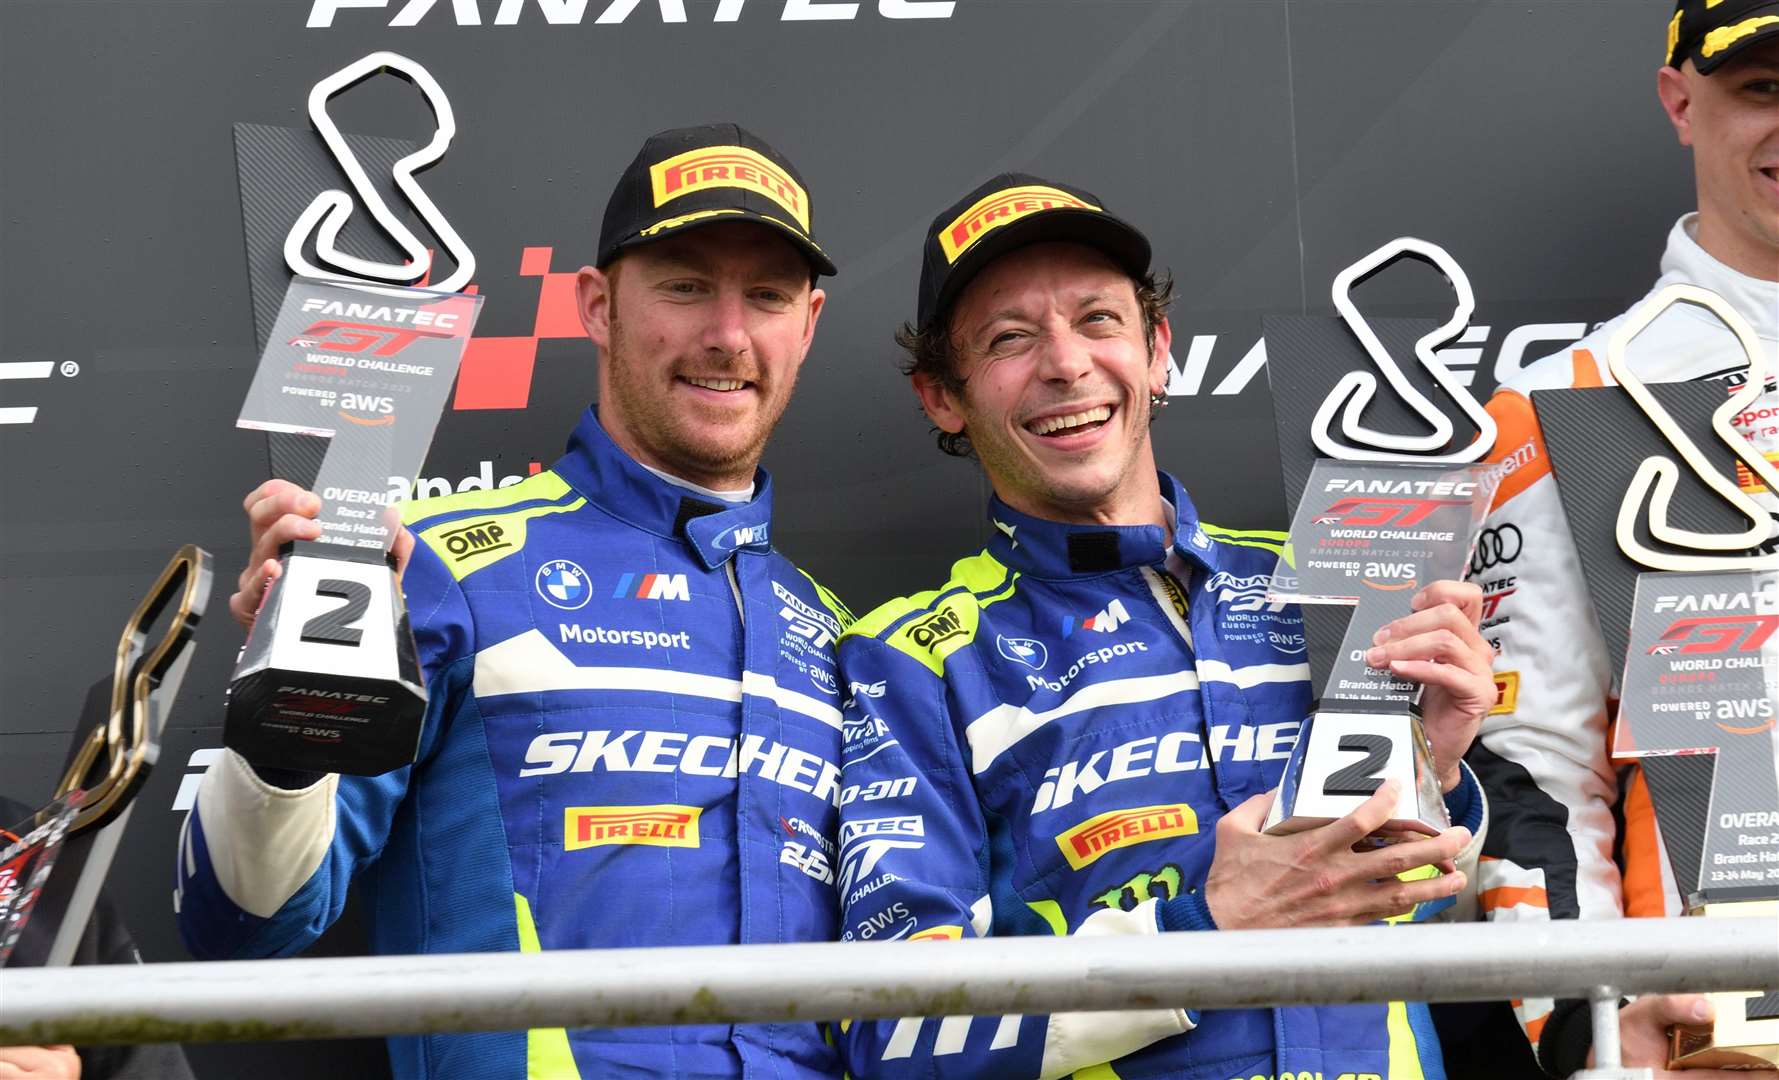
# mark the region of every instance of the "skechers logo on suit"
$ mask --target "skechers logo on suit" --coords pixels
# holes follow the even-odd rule
[[[1186,772],[1208,767],[1213,758],[1218,762],[1237,762],[1286,760],[1297,740],[1301,724],[1300,720],[1256,726],[1213,725],[1208,753],[1198,732],[1178,731],[1135,739],[1047,770],[1034,800],[1032,815],[1068,806],[1077,796],[1091,793],[1105,785],[1152,775]]]
[[[563,773],[608,772],[681,773],[687,775],[731,778],[745,772],[810,794],[838,806],[840,768],[816,755],[751,734],[737,739],[710,735],[688,736],[684,731],[592,730],[540,734],[529,744],[519,776],[526,777]]]

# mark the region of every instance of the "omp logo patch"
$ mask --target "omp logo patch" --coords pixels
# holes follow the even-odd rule
[[[1520,683],[1520,675],[1518,670],[1495,672],[1493,677],[1497,693],[1496,701],[1489,711],[1489,715],[1513,714],[1517,707],[1517,699]]]
[[[1080,870],[1096,861],[1108,852],[1160,839],[1196,834],[1199,830],[1196,814],[1188,804],[1173,804],[1111,811],[1093,817],[1055,838],[1071,869]]]
[[[460,563],[474,556],[510,548],[514,545],[507,537],[507,530],[495,520],[483,520],[450,529],[439,534],[439,539],[454,563]]]
[[[999,190],[979,200],[946,226],[938,238],[948,263],[954,263],[973,245],[992,230],[1040,211],[1062,207],[1101,212],[1102,208],[1061,190],[1043,185],[1030,185]]]
[[[807,196],[803,188],[778,166],[756,151],[738,146],[714,146],[684,152],[650,166],[653,206],[660,207],[674,199],[701,190],[725,187],[754,191],[775,202],[794,218],[805,233],[809,228]]]
[[[911,623],[908,628],[909,638],[918,646],[932,650],[945,641],[966,633],[960,615],[952,608],[945,608],[917,622]]]
[[[648,805],[644,806],[566,807],[564,821],[564,851],[571,851],[604,845],[633,845],[695,848],[699,846],[698,821],[702,808],[680,805]]]

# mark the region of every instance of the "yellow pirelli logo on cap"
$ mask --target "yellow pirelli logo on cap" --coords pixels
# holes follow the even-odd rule
[[[1065,858],[1073,869],[1080,870],[1111,851],[1160,839],[1196,834],[1199,830],[1196,815],[1190,805],[1174,804],[1111,811],[1096,816],[1055,838]]]
[[[940,233],[939,240],[948,263],[955,263],[971,246],[994,229],[1041,211],[1065,207],[1101,212],[1102,208],[1056,188],[1040,185],[1030,185],[1001,190],[984,197],[961,214]]]
[[[698,824],[701,808],[681,805],[645,805],[639,806],[565,807],[564,850],[569,851],[604,845],[635,845],[697,848],[700,842]]]
[[[709,218],[727,215],[738,215],[742,213],[740,209],[724,208],[698,211],[689,214],[666,218],[659,222],[642,230],[639,236],[648,237],[664,231]]]
[[[650,174],[654,205],[658,208],[681,196],[713,188],[732,188],[753,191],[765,196],[784,208],[807,234],[809,227],[807,193],[787,172],[756,151],[738,146],[712,146],[685,152],[650,166]]]
[[[1729,48],[1739,41],[1771,25],[1779,24],[1779,16],[1768,15],[1749,18],[1738,23],[1712,30],[1706,35],[1701,51],[1702,57],[1709,58]]]

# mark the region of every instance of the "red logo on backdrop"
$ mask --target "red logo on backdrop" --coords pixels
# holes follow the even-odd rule
[[[294,346],[328,350],[346,353],[359,353],[376,346],[371,355],[380,357],[395,356],[419,338],[452,338],[452,333],[375,324],[323,320],[314,323],[289,343]]]
[[[517,276],[540,278],[534,323],[531,334],[517,336],[473,337],[467,342],[458,377],[452,408],[459,410],[520,409],[527,407],[540,340],[584,340],[586,335],[577,315],[575,296],[576,272],[555,272],[550,269],[553,247],[524,247],[521,253]],[[473,293],[478,287],[473,285],[464,290]]]
[[[1358,527],[1392,525],[1406,527],[1418,524],[1443,507],[1468,506],[1469,502],[1460,500],[1431,500],[1364,497],[1352,497],[1340,500],[1314,519],[1314,523],[1319,525],[1334,524]]]
[[[1715,616],[1695,617],[1676,620],[1648,651],[1648,655],[1705,654],[1735,651],[1744,652],[1758,651],[1779,629],[1779,615]]]

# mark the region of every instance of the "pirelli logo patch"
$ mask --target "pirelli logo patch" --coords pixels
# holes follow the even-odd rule
[[[701,807],[664,804],[636,806],[565,807],[564,832],[564,850],[569,851],[604,845],[635,845],[697,848],[700,842],[698,824]]]
[[[910,936],[909,941],[956,940],[962,939],[963,929],[960,925],[942,925],[918,932]]]
[[[726,187],[756,192],[779,204],[807,234],[809,228],[808,199],[805,190],[781,168],[756,151],[738,146],[712,146],[685,152],[650,166],[653,205],[658,208],[679,197],[703,190]]]
[[[1513,714],[1517,707],[1517,696],[1521,677],[1517,671],[1503,671],[1494,673],[1493,677],[1497,692],[1497,698],[1494,705],[1489,711],[1489,715]]]
[[[1197,834],[1198,830],[1196,814],[1189,805],[1175,804],[1117,810],[1097,815],[1055,838],[1071,869],[1083,869],[1111,851],[1160,839]]]
[[[1102,212],[1102,208],[1061,190],[1043,185],[1027,185],[997,191],[976,202],[948,225],[939,235],[938,239],[949,264],[954,264],[969,248],[994,229],[1041,211],[1063,207]]]

